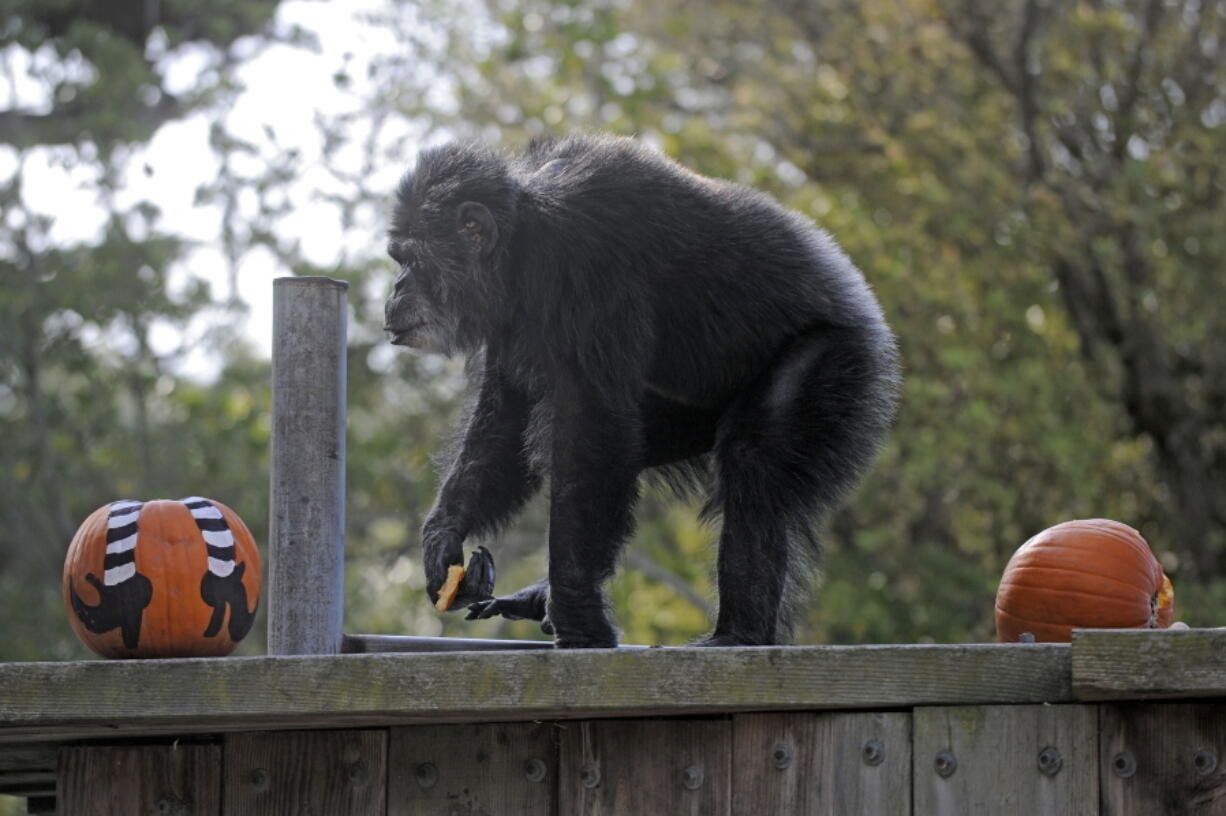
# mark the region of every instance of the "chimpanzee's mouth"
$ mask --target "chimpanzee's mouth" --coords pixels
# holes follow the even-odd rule
[[[419,322],[406,327],[385,327],[385,329],[390,335],[390,343],[394,345],[412,346],[411,338],[424,324],[424,322]]]

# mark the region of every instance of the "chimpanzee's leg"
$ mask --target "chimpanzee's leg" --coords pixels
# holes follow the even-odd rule
[[[689,406],[649,392],[643,396],[642,408],[643,464],[644,469],[668,465],[699,456],[711,450],[720,413],[716,410]],[[543,579],[510,595],[477,602],[469,607],[467,619],[484,619],[500,616],[510,619],[527,619],[545,622],[542,629],[552,634],[552,626],[546,619],[546,602],[548,598],[548,581]]]
[[[548,597],[548,581],[543,579],[508,595],[475,602],[468,607],[467,620],[484,619],[500,616],[512,620],[526,619],[543,622],[542,629],[549,634],[553,633],[552,627],[546,620],[546,605]]]
[[[894,348],[889,336],[860,329],[827,329],[800,337],[783,352],[771,369],[733,403],[721,422],[715,448],[718,484],[713,503],[723,514],[718,560],[719,611],[716,628],[704,645],[771,644],[787,632],[783,614],[788,577],[817,554],[812,531],[814,523],[836,506],[868,468],[893,418],[897,380]]]

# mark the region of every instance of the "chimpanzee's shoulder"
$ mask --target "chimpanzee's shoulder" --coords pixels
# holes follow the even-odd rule
[[[562,138],[534,140],[522,157],[519,171],[530,187],[546,187],[567,186],[578,189],[588,188],[593,185],[601,188],[638,185],[682,178],[686,171],[658,151],[632,138],[606,135],[574,135]]]

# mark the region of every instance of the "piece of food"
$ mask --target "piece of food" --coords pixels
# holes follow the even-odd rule
[[[496,572],[492,556],[484,546],[479,546],[473,551],[466,568],[459,565],[450,566],[444,585],[440,589],[436,608],[442,612],[466,608],[476,602],[492,598]]]
[[[1005,570],[996,597],[995,616],[999,641],[1016,643],[1024,633],[1031,633],[1038,642],[1069,642],[1074,628],[1167,628],[1172,622],[1174,610],[1174,589],[1144,538],[1133,528],[1111,520],[1095,519],[1064,522],[1035,535],[1014,553]]]
[[[448,568],[448,573],[444,583],[439,592],[436,608],[441,612],[446,612],[451,606],[459,590],[461,582],[466,574],[466,569],[461,565],[453,565]]]

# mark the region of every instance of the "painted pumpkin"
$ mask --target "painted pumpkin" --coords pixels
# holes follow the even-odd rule
[[[1016,551],[1006,566],[996,597],[995,616],[999,641],[1016,643],[1024,633],[1031,633],[1038,642],[1070,642],[1073,628],[1165,628],[1171,624],[1174,612],[1174,589],[1144,538],[1134,528],[1111,520],[1095,519],[1064,522],[1035,535]]]
[[[221,503],[197,496],[179,500],[117,501],[97,509],[81,525],[68,548],[63,575],[63,594],[69,620],[78,637],[97,654],[111,658],[225,656],[250,631],[258,604],[261,584],[261,568],[257,548],[247,527],[233,511]]]

